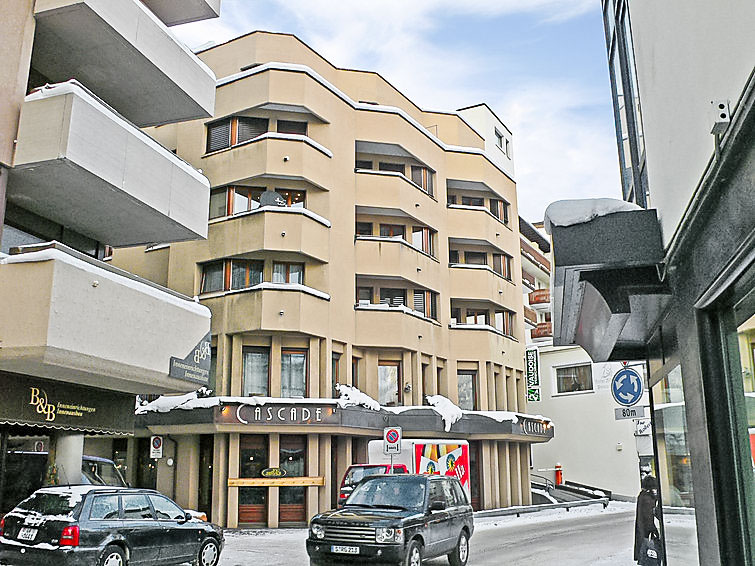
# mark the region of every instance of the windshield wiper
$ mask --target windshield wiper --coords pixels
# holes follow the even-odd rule
[[[385,504],[380,504],[373,507],[387,508],[401,510],[408,510],[408,508],[401,506],[397,505]]]
[[[355,506],[371,508],[375,507],[374,505],[361,503],[347,503],[343,506]]]

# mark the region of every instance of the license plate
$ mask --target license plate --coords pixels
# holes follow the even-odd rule
[[[351,546],[337,546],[333,545],[335,546],[331,546],[331,552],[335,553],[346,554],[359,554],[359,547]]]
[[[38,531],[39,530],[35,528],[31,528],[25,527],[21,528],[18,534],[18,539],[20,540],[31,541],[35,539]]]

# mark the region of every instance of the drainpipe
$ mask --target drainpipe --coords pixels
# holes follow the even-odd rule
[[[165,435],[165,438],[169,440],[173,443],[173,450],[174,454],[172,460],[173,458],[173,466],[168,466],[172,468],[172,491],[171,498],[175,501],[176,497],[177,481],[177,441],[169,435]]]

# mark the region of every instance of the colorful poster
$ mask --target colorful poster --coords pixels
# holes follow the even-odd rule
[[[469,449],[467,444],[415,444],[415,460],[417,467],[414,473],[429,474],[442,474],[457,477],[465,489],[469,489],[470,468],[469,459]]]

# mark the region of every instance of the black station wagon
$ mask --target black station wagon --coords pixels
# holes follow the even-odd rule
[[[342,508],[317,515],[312,518],[306,544],[311,566],[329,565],[335,563],[383,563],[419,566],[424,559],[447,555],[452,566],[465,566],[469,553],[469,541],[474,529],[472,508],[459,481],[453,477],[418,475],[380,475],[366,477],[356,487]]]
[[[217,566],[224,540],[220,527],[197,520],[168,498],[153,490],[78,485],[42,488],[20,503],[0,521],[0,564],[16,566],[89,566],[164,565],[190,562],[199,566]]]

